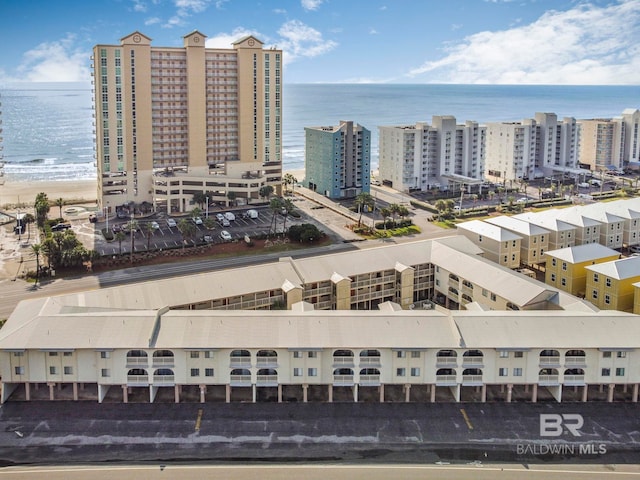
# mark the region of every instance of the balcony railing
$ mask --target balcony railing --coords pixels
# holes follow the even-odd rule
[[[367,365],[368,366],[379,366],[381,362],[380,361],[380,357],[376,356],[372,356],[370,357],[360,357],[359,362],[361,366]]]
[[[557,375],[539,375],[539,377],[538,384],[543,386],[548,385],[559,385],[559,376]]]
[[[230,378],[230,385],[233,386],[239,386],[243,387],[250,386],[252,385],[251,380],[251,375],[231,375]]]
[[[173,356],[169,357],[153,357],[153,366],[167,366],[174,365],[175,360]]]
[[[257,357],[256,362],[256,366],[261,367],[269,367],[267,366],[277,367],[278,365],[277,361],[277,357]]]
[[[560,364],[560,357],[558,356],[543,356],[539,358],[539,365],[542,366],[552,366],[550,365],[559,366]]]
[[[482,375],[463,375],[462,378],[462,383],[463,385],[472,386],[482,385],[483,380],[482,379]]]
[[[354,357],[340,356],[334,356],[333,359],[333,363],[334,365],[347,366],[345,365],[353,366],[354,364]]]
[[[278,384],[278,376],[276,375],[257,375],[257,380],[256,384],[259,386],[277,386]]]
[[[436,385],[443,386],[445,386],[456,385],[457,383],[456,375],[437,375],[436,378]]]
[[[462,365],[465,366],[482,366],[483,364],[483,357],[479,356],[473,356],[471,357],[463,357],[463,361]]]
[[[586,357],[582,356],[568,356],[570,357],[565,357],[565,366],[586,366]]]
[[[231,357],[230,360],[230,367],[236,367],[251,366],[251,357]]]
[[[126,361],[127,366],[147,366],[148,364],[148,357],[128,357],[127,356]]]
[[[127,385],[130,386],[148,386],[149,384],[149,379],[147,375],[128,375],[127,378]]]
[[[457,366],[458,357],[442,357],[442,356],[436,358],[436,365],[440,367],[441,366]]]
[[[154,375],[153,378],[153,385],[156,386],[171,386],[175,385],[175,376],[173,375]]]
[[[333,384],[336,386],[350,386],[354,385],[354,376],[352,375],[334,375],[333,378]]]
[[[359,384],[363,386],[379,386],[380,384],[380,375],[360,375],[359,380]]]
[[[583,375],[564,375],[564,378],[563,383],[566,385],[570,385],[574,386],[579,385],[584,385],[585,383],[585,376]]]

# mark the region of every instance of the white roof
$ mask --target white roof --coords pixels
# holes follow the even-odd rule
[[[457,224],[457,228],[460,229],[469,231],[497,241],[505,241],[520,240],[523,238],[499,226],[488,223],[478,220],[468,221]]]
[[[597,243],[590,243],[577,246],[568,247],[560,249],[545,252],[545,255],[551,256],[567,262],[575,264],[604,258],[614,256],[619,256],[621,254],[615,250]]]
[[[612,278],[621,280],[623,279],[636,278],[636,277],[640,279],[640,257],[629,257],[609,262],[605,262],[589,266],[584,268],[589,270],[606,276]]]
[[[541,212],[527,212],[522,214],[514,215],[514,218],[529,222],[551,231],[557,232],[566,231],[575,231],[576,227],[573,225],[558,219],[554,216],[549,215],[546,210]]]
[[[600,226],[601,222],[587,215],[583,208],[577,206],[567,208],[550,210],[557,213],[557,218],[573,225],[584,227]]]
[[[544,235],[550,232],[546,229],[532,223],[527,222],[521,219],[516,218],[509,216],[503,215],[498,217],[491,217],[485,220],[487,222],[501,227],[522,235],[530,236],[537,235]]]

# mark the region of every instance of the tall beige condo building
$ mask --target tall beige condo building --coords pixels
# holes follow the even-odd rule
[[[138,31],[123,37],[118,45],[95,45],[92,58],[95,90],[96,150],[98,177],[98,198],[101,207],[113,211],[121,205],[152,204],[155,209],[171,212],[182,212],[192,209],[193,194],[208,192],[211,202],[228,205],[232,202],[248,204],[258,200],[260,188],[267,185],[279,188],[282,174],[282,51],[263,48],[263,43],[251,36],[240,39],[229,49],[205,48],[206,36],[197,30],[183,37],[183,47],[158,47],[150,45],[152,40]]]

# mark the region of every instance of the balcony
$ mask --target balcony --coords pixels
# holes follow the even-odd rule
[[[336,367],[353,367],[354,365],[354,357],[346,356],[334,356],[333,359],[333,365]]]
[[[483,357],[479,356],[471,356],[467,357],[463,357],[463,361],[462,366],[465,367],[483,367]]]
[[[581,386],[585,385],[585,376],[583,375],[564,375],[563,384],[569,386]]]
[[[440,356],[442,357],[437,357],[436,362],[436,366],[439,367],[448,367],[457,366],[457,357],[446,357]]]
[[[251,367],[251,357],[231,357],[230,360],[230,366],[231,368],[242,367]]]
[[[352,375],[334,375],[333,378],[333,385],[336,386],[353,386],[354,384],[354,376]]]
[[[149,380],[147,375],[128,375],[127,378],[127,386],[135,387],[136,386],[141,386],[145,387],[149,385]]]
[[[462,385],[467,386],[481,386],[483,383],[482,375],[463,375],[462,378]]]
[[[457,382],[456,375],[437,375],[436,378],[436,385],[439,386],[453,386],[457,385]]]
[[[565,357],[565,366],[570,367],[574,366],[579,367],[585,367],[586,365],[586,357],[582,356],[568,356],[570,357]]]
[[[361,366],[365,366],[378,367],[381,365],[380,358],[379,356],[372,356],[368,357],[360,357],[359,360],[359,365]]]
[[[539,365],[542,367],[549,367],[554,366],[559,367],[560,365],[560,357],[558,356],[543,356],[539,358]]]
[[[175,362],[175,361],[174,357],[154,357],[153,360],[153,366],[156,367],[169,366],[173,366]]]
[[[153,378],[153,385],[156,386],[174,386],[175,384],[175,376],[173,375],[154,375]]]
[[[250,387],[252,384],[251,379],[251,375],[230,375],[230,385],[233,387]]]
[[[148,366],[148,357],[126,357],[126,367],[144,366],[144,367]]]
[[[274,368],[278,368],[277,357],[257,357],[256,362],[256,366],[262,368],[267,368],[269,367]]]
[[[543,386],[555,386],[559,385],[559,376],[557,375],[539,375],[538,385]]]
[[[379,386],[380,384],[380,375],[360,375],[359,380],[359,385],[364,386]]]
[[[274,387],[278,385],[278,376],[276,375],[257,375],[257,379],[256,386],[270,387]],[[250,376],[249,378],[249,384],[250,382]]]

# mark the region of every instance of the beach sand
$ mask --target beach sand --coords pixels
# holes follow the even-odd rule
[[[95,202],[97,198],[97,188],[95,180],[61,181],[15,182],[11,182],[5,179],[4,184],[0,185],[0,207],[12,209],[19,205],[24,206],[30,206],[34,204],[36,196],[42,192],[46,194],[49,200],[53,201],[59,198],[63,198],[67,204],[74,203],[82,203]]]

